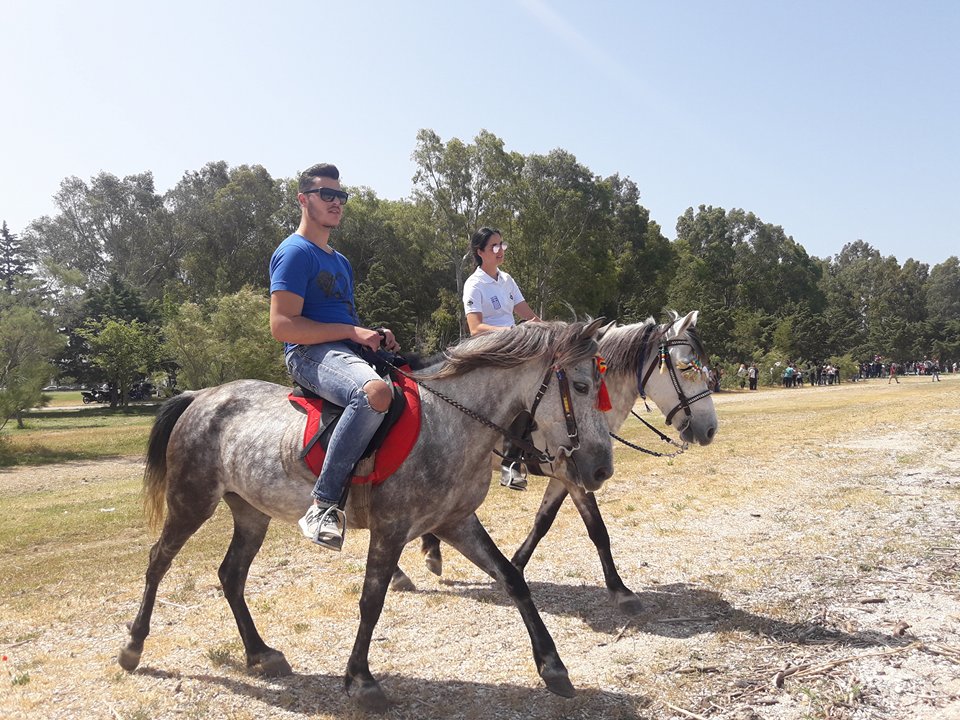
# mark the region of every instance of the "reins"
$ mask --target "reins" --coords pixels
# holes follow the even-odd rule
[[[547,451],[538,449],[528,437],[515,434],[486,418],[398,367],[381,355],[379,359],[399,374],[411,380],[420,387],[449,404],[464,414],[487,427],[496,431],[511,443],[522,449],[524,455],[541,463],[553,463],[557,457]],[[568,438],[572,441],[571,447],[561,446],[558,450],[568,456],[579,448],[579,433],[573,410],[566,373],[560,366],[552,365],[547,371],[529,412],[532,422],[537,408],[548,388],[554,373],[557,377]]]

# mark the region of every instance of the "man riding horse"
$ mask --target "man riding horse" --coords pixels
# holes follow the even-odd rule
[[[299,522],[303,534],[317,544],[337,551],[341,549],[347,520],[340,507],[354,467],[381,423],[393,397],[392,390],[360,355],[362,349],[395,351],[400,348],[389,329],[371,329],[361,326],[354,304],[354,275],[349,261],[329,244],[331,231],[339,225],[348,194],[341,189],[338,169],[332,164],[316,164],[300,174],[297,198],[301,211],[300,227],[277,247],[270,262],[271,293],[270,324],[273,337],[284,343],[285,362],[295,382],[326,400],[345,409],[330,438],[326,456],[312,493],[314,501]]]

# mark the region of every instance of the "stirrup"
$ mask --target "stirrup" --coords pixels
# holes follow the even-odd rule
[[[501,466],[501,485],[510,489],[517,490],[526,490],[527,486],[527,476],[526,465],[520,461],[512,461],[508,467]],[[503,473],[507,473],[507,482],[503,482]],[[514,477],[514,470],[519,474],[519,478]]]

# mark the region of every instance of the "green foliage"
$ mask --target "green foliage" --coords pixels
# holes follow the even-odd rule
[[[217,298],[208,306],[186,303],[163,324],[164,337],[163,352],[179,368],[178,379],[183,388],[190,389],[208,387],[243,378],[261,379],[286,384],[288,379],[282,358],[282,348],[269,333],[269,302],[264,292],[246,288],[235,293]]]
[[[411,302],[402,298],[397,285],[393,283],[382,262],[378,260],[371,267],[364,282],[356,288],[356,301],[358,313],[367,325],[374,327],[387,327],[391,329],[402,346],[411,346],[415,335],[414,315]]]
[[[124,407],[128,404],[128,392],[138,377],[149,372],[159,359],[159,341],[150,327],[138,320],[127,320],[107,318],[102,320],[90,320],[77,332],[90,346],[93,364],[100,368],[115,391],[111,406],[121,403]]]
[[[425,339],[422,345],[422,350],[428,354],[435,353],[459,341],[462,332],[459,317],[462,307],[460,297],[443,287],[440,291],[440,303],[430,318]]]
[[[393,327],[406,350],[436,351],[463,334],[462,285],[473,264],[465,259],[471,234],[481,225],[499,227],[510,246],[504,269],[515,277],[532,309],[549,320],[589,314],[632,323],[668,310],[700,310],[700,330],[708,350],[728,363],[768,354],[814,361],[847,354],[862,360],[878,353],[908,362],[932,354],[945,361],[960,357],[960,263],[955,256],[931,269],[921,262],[884,257],[862,239],[849,243],[832,259],[812,258],[784,229],[745,210],[707,206],[689,207],[677,221],[677,241],[669,242],[640,201],[640,188],[628,178],[597,176],[562,147],[530,156],[508,151],[502,139],[483,129],[470,142],[422,129],[415,138],[413,187],[409,200],[387,201],[363,185],[350,186],[351,200],[331,241],[354,266],[358,307],[365,324]],[[213,384],[238,376],[283,377],[264,322],[251,346],[237,339],[249,330],[213,326],[216,312],[228,317],[238,312],[220,300],[248,289],[266,291],[269,255],[298,222],[295,178],[274,178],[259,165],[231,167],[221,160],[187,173],[165,194],[156,193],[150,171],[120,178],[104,171],[88,180],[65,177],[55,198],[57,213],[33,221],[19,238],[2,225],[0,235],[0,309],[27,305],[53,318],[69,337],[68,348],[57,361],[62,374],[87,383],[103,381],[104,371],[89,362],[90,347],[76,329],[107,318],[168,326],[169,372],[179,368],[189,387]],[[258,310],[245,319],[248,324],[263,317]]]
[[[10,232],[7,224],[4,220],[0,229],[0,282],[5,288],[7,293],[12,294],[17,280],[27,278],[31,275],[30,268],[30,259],[24,251],[17,235]]]
[[[848,380],[856,375],[859,371],[859,362],[848,353],[843,355],[833,356],[827,359],[827,362],[835,367],[839,369],[839,377],[841,382]]]
[[[0,429],[4,426],[9,418],[17,417],[18,426],[22,426],[22,414],[25,409],[42,405],[45,401],[40,388],[48,384],[55,371],[50,359],[62,345],[62,339],[55,331],[50,320],[28,306],[0,309]]]

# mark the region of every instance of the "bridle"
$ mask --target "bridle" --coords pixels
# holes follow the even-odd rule
[[[693,344],[688,340],[677,338],[668,340],[661,340],[659,347],[659,362],[652,362],[646,372],[641,376],[645,359],[646,345],[637,368],[638,391],[641,398],[646,402],[646,394],[644,389],[655,367],[659,367],[661,374],[666,367],[679,402],[666,416],[665,420],[666,424],[670,425],[675,414],[682,409],[688,418],[692,415],[690,407],[694,403],[711,395],[710,387],[690,397],[684,393],[668,348],[679,346],[687,346],[695,351]],[[703,370],[698,363],[698,369]]]
[[[580,448],[579,434],[578,427],[573,408],[567,376],[563,368],[554,364],[547,372],[530,409],[530,431],[525,434],[525,438],[534,450],[538,452],[530,439],[530,433],[535,427],[535,413],[542,399],[546,392],[554,374],[557,378],[561,404],[566,427],[567,437],[571,445],[558,447],[558,451],[569,457]],[[556,457],[542,452],[541,456],[536,458],[540,462],[553,462]],[[513,442],[517,442],[512,438],[508,438]]]
[[[638,393],[649,412],[645,387],[655,367],[659,367],[661,372],[668,371],[679,402],[666,416],[666,422],[669,426],[675,414],[682,408],[688,417],[691,416],[690,406],[697,401],[709,396],[711,392],[709,388],[691,397],[687,397],[680,384],[676,369],[669,352],[670,347],[684,345],[688,346],[696,353],[696,349],[690,341],[677,338],[666,340],[661,339],[659,346],[659,362],[653,362],[644,374],[644,368],[646,363],[647,349],[652,343],[654,333],[658,327],[651,325],[645,331],[640,340],[641,351],[638,359],[636,372]],[[646,427],[659,436],[661,440],[679,449],[671,453],[663,453],[652,451],[630,442],[614,433],[610,433],[613,438],[633,449],[657,457],[674,457],[684,452],[689,445],[685,442],[677,443],[648,422],[632,409],[631,414],[642,422]],[[664,329],[659,336],[663,339]],[[698,370],[703,370],[698,363]]]

